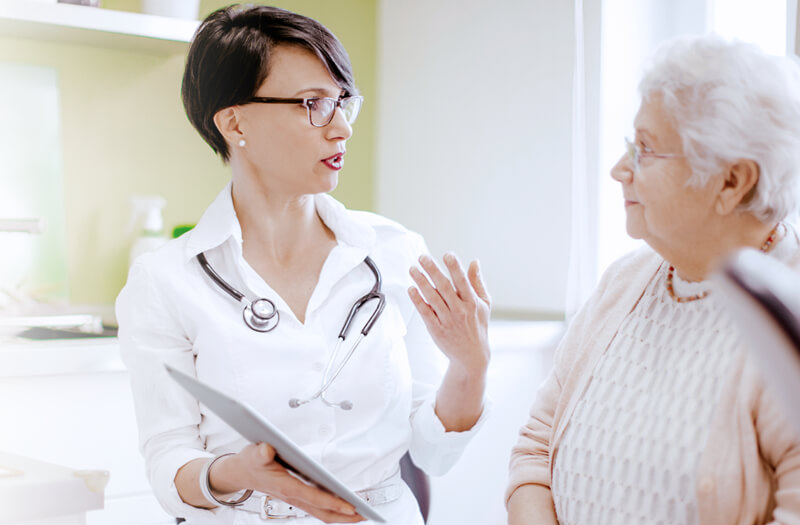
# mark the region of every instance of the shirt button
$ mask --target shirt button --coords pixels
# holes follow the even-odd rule
[[[321,372],[322,371],[324,367],[323,363],[319,362],[315,362],[312,366],[313,371],[317,372]]]
[[[324,424],[319,426],[319,434],[321,437],[325,437],[329,436],[332,432],[332,430],[330,426]]]

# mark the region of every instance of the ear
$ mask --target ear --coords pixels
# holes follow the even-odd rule
[[[230,145],[236,144],[244,137],[244,133],[240,130],[240,114],[237,107],[233,106],[219,110],[215,113],[213,118],[215,125],[220,133]]]
[[[760,173],[759,165],[754,161],[749,159],[740,159],[728,166],[724,174],[725,176],[722,187],[718,193],[715,208],[720,215],[726,215],[733,212],[741,204],[749,199],[756,186]]]

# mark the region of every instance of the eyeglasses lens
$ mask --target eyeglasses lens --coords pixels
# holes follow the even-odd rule
[[[635,171],[638,171],[639,163],[639,151],[635,144],[626,138],[625,140],[626,150],[627,155],[633,162]]]
[[[347,122],[353,125],[358,115],[361,104],[361,97],[348,97],[338,100],[330,98],[323,98],[315,99],[309,103],[308,108],[312,125],[319,127],[323,127],[329,124],[333,119],[336,107],[340,106]]]
[[[347,97],[341,101],[342,109],[346,119],[349,124],[353,124],[358,116],[360,110],[362,99],[359,97]]]
[[[321,98],[310,101],[308,106],[310,119],[312,124],[317,127],[323,127],[330,123],[333,117],[333,112],[336,106],[334,100],[329,98]]]

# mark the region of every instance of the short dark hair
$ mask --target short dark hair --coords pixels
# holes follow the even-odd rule
[[[214,116],[220,109],[244,103],[254,95],[269,73],[271,52],[279,45],[292,45],[307,49],[318,57],[336,82],[345,92],[345,96],[357,94],[349,56],[337,38],[326,28],[316,20],[279,8],[267,6],[243,6],[237,4],[214,11],[202,22],[194,36],[187,57],[181,92],[185,110],[190,121],[210,147],[227,162],[230,157],[228,145],[213,121]]]

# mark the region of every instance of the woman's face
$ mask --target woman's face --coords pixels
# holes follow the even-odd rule
[[[331,123],[323,127],[315,127],[310,124],[306,107],[300,104],[267,104],[253,103],[240,106],[240,129],[246,141],[244,151],[236,144],[231,145],[240,151],[244,160],[269,191],[295,195],[305,195],[332,191],[336,186],[343,161],[336,157],[344,154],[346,141],[352,134],[352,129],[344,117],[341,110],[337,109]],[[255,95],[259,97],[297,98],[326,97],[337,99],[344,93],[317,57],[303,48],[292,46],[279,46],[272,51],[268,76]]]
[[[716,185],[714,177],[704,188],[696,188],[686,185],[692,174],[688,160],[683,155],[682,144],[678,132],[664,110],[661,95],[653,95],[643,100],[634,122],[635,128],[634,144],[641,152],[638,172],[634,166],[634,162],[626,153],[611,170],[611,176],[621,183],[626,214],[626,229],[631,237],[644,240],[659,252],[659,247],[675,247],[688,246],[703,239],[703,226],[708,224],[714,211],[715,189]],[[671,154],[680,156],[664,158],[651,157],[647,154]]]

